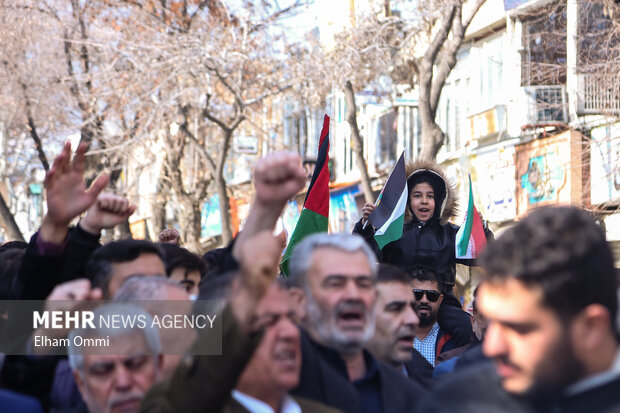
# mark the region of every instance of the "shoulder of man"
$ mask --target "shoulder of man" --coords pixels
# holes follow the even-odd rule
[[[479,413],[483,412],[496,413],[527,413],[531,412],[526,405],[511,396],[503,390],[500,379],[491,363],[483,363],[453,374],[438,382],[431,393],[426,395],[419,407],[419,411],[429,411],[440,413],[452,413],[456,411],[460,413]]]
[[[402,412],[415,411],[420,402],[427,391],[418,383],[409,379],[393,367],[379,361],[379,369],[383,410],[387,412],[397,411]]]
[[[358,393],[347,377],[340,373],[321,353],[317,344],[313,342],[306,332],[301,328],[301,338],[302,366],[300,374],[300,378],[298,386],[289,393],[295,397],[301,397],[323,403],[345,411],[360,411],[360,402]]]
[[[326,405],[322,403],[301,397],[293,396],[294,400],[298,403],[301,408],[301,412],[318,413],[341,413],[342,411]]]
[[[425,388],[431,388],[434,368],[416,349],[412,349],[412,359],[405,363],[405,367],[407,371],[409,378]]]

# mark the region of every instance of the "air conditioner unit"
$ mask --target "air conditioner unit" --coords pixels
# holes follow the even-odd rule
[[[525,88],[528,98],[528,122],[533,124],[563,122],[564,123],[568,121],[567,110],[567,103],[565,90],[564,86],[531,86]]]

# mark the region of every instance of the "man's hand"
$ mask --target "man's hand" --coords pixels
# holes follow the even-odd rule
[[[76,300],[80,301],[85,300],[100,300],[103,298],[101,289],[97,288],[91,288],[91,282],[87,279],[77,279],[57,285],[46,299],[46,310],[50,311],[55,310],[64,310],[68,311],[73,308],[67,308],[67,304],[63,301]]]
[[[163,243],[170,243],[176,245],[180,245],[180,236],[179,232],[175,229],[171,228],[166,228],[160,233],[158,238],[158,242]]]
[[[88,209],[84,218],[80,221],[79,226],[84,230],[92,234],[99,234],[102,229],[112,228],[126,220],[131,215],[135,212],[136,206],[130,202],[125,198],[112,194],[100,194],[94,204]]]
[[[48,210],[41,227],[40,234],[44,241],[60,243],[64,240],[67,232],[67,227],[72,220],[90,207],[95,201],[98,195],[107,184],[109,179],[107,175],[100,175],[87,191],[84,180],[84,175],[86,144],[80,144],[76,151],[73,161],[71,161],[71,142],[66,142],[61,153],[56,158],[46,176],[44,184],[46,191],[47,206]]]
[[[57,285],[52,292],[46,299],[45,308],[46,311],[73,311],[92,310],[92,300],[102,300],[103,296],[101,289],[97,288],[91,288],[91,282],[87,279],[77,279]],[[70,330],[65,328],[48,328],[40,327],[34,332],[33,336],[44,336],[59,339],[66,338]],[[44,355],[55,354],[56,349],[43,346],[37,346],[33,348],[34,354],[39,354]]]
[[[282,252],[286,244],[286,232],[282,232],[275,237],[270,231],[262,231],[254,236],[245,239],[238,245],[237,256],[240,266],[240,274],[239,283],[235,285],[231,301],[231,308],[240,325],[245,329],[249,329],[251,320],[258,304],[279,272],[279,264]]]
[[[365,223],[368,219],[370,215],[376,208],[375,204],[370,203],[366,203],[362,208],[362,223]]]
[[[288,200],[300,191],[306,183],[306,174],[301,165],[301,159],[298,154],[291,152],[274,152],[258,160],[254,172],[254,179],[256,195],[243,229],[238,236],[232,252],[234,257],[238,259],[238,245],[246,238],[250,238],[265,230],[272,232]]]
[[[276,207],[282,209],[287,201],[300,191],[304,186],[306,182],[306,177],[305,170],[302,168],[300,155],[292,152],[275,152],[264,157],[258,160],[255,167],[254,174],[254,179],[256,191],[256,202],[265,205]]]

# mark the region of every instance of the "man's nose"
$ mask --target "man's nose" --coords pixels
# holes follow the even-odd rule
[[[506,355],[508,349],[503,330],[498,323],[492,322],[494,323],[489,323],[483,342],[483,351],[486,356],[491,358],[498,357]]]
[[[416,329],[419,324],[419,318],[413,308],[413,305],[407,305],[404,311],[403,318],[403,323],[406,325],[410,325]]]
[[[279,319],[277,326],[278,330],[278,338],[283,339],[298,339],[300,334],[297,326],[288,316],[284,316]]]
[[[344,293],[345,298],[350,299],[356,299],[360,297],[360,290],[355,281],[354,280],[350,280],[346,283]]]
[[[117,366],[115,373],[115,387],[119,390],[126,390],[132,387],[132,382],[131,373],[123,366]]]

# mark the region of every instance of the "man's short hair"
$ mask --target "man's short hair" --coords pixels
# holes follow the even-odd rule
[[[604,233],[589,214],[584,211],[571,207],[544,207],[534,211],[524,219],[507,230],[496,240],[488,245],[479,258],[479,263],[485,270],[487,279],[491,282],[511,278],[515,278],[527,286],[540,287],[543,292],[543,305],[555,312],[561,320],[568,322],[588,305],[595,303],[605,306],[611,315],[612,328],[615,332],[614,318],[617,312],[617,285],[612,254]]]
[[[343,252],[352,253],[361,252],[365,254],[368,260],[371,270],[372,277],[376,278],[377,273],[376,256],[372,250],[361,236],[354,234],[338,233],[334,234],[322,233],[317,233],[306,237],[298,244],[296,245],[291,257],[289,264],[290,276],[290,285],[302,288],[305,288],[307,284],[307,273],[312,264],[312,255],[314,251],[320,248],[326,248]]]
[[[154,356],[158,356],[162,351],[158,328],[153,325],[152,316],[145,310],[134,305],[121,303],[109,303],[97,308],[93,312],[96,321],[101,317],[105,318],[119,314],[128,317],[142,318],[146,324],[146,328],[140,328],[134,325],[111,326],[107,328],[104,323],[99,327],[94,329],[90,328],[81,328],[72,330],[68,336],[68,357],[70,366],[73,371],[83,374],[84,353],[82,355],[82,348],[74,344],[75,337],[79,336],[84,337],[105,336],[114,337],[136,332],[143,334],[148,348],[146,349]]]
[[[415,280],[420,282],[424,282],[428,281],[436,283],[441,290],[442,286],[442,282],[441,284],[436,274],[432,269],[428,268],[419,268],[412,271],[409,276],[411,280]]]
[[[390,264],[382,263],[378,267],[377,283],[398,282],[404,284],[410,284],[410,278],[407,273],[396,266]]]
[[[230,271],[219,275],[210,275],[202,279],[199,288],[198,300],[208,300],[207,310],[211,313],[220,313],[224,308],[228,301],[233,284],[235,280],[240,274],[236,271]]]
[[[162,243],[158,246],[163,250],[164,256],[164,262],[166,270],[166,275],[170,276],[173,270],[177,268],[183,268],[188,272],[193,271],[197,271],[200,273],[200,277],[203,278],[207,272],[207,263],[202,258],[186,249],[177,245],[169,243]]]
[[[171,280],[165,276],[133,275],[126,279],[116,292],[114,301],[123,301],[160,300],[168,300],[168,295],[166,289],[168,286],[185,290],[183,286],[177,282]]]
[[[14,299],[14,283],[25,254],[26,248],[16,247],[14,248],[5,248],[1,254],[0,252],[0,300]]]
[[[93,281],[93,286],[101,288],[105,292],[109,291],[108,290],[112,269],[112,264],[128,262],[135,260],[142,254],[155,254],[163,261],[164,257],[162,251],[158,245],[150,241],[129,239],[111,242],[97,249],[91,256],[86,267],[86,275]]]

